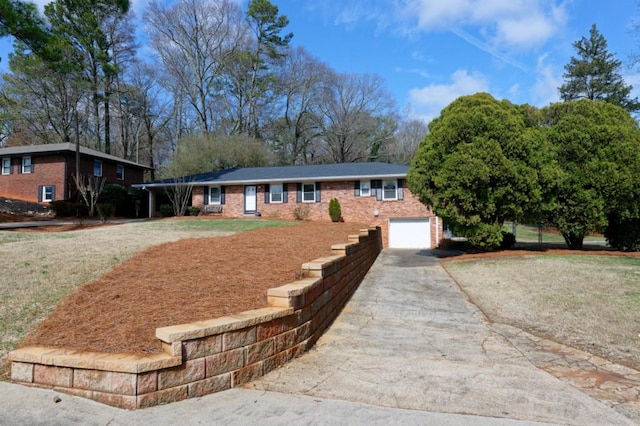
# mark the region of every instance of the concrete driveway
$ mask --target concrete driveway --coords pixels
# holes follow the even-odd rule
[[[482,425],[491,424],[549,424],[611,425],[637,424],[640,419],[613,408],[538,368],[502,334],[494,330],[428,252],[384,250],[358,290],[337,320],[309,353],[243,388],[164,406],[130,412],[50,391],[0,383],[0,424],[176,424],[386,424]]]

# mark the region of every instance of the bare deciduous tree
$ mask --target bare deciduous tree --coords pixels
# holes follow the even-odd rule
[[[89,210],[89,216],[94,216],[97,202],[106,182],[106,178],[99,176],[89,176],[81,174],[78,176],[74,175],[74,180],[76,187]]]
[[[175,178],[172,185],[164,190],[170,200],[173,210],[175,216],[184,216],[190,200],[191,200],[191,196],[193,187],[193,183],[183,178]]]

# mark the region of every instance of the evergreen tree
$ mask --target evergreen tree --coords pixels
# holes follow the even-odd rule
[[[607,50],[607,42],[594,23],[590,31],[590,35],[588,39],[584,37],[573,44],[578,57],[572,57],[565,67],[566,71],[564,75],[565,82],[559,89],[562,101],[570,101],[580,99],[598,100],[608,102],[622,107],[631,113],[640,110],[640,103],[637,98],[630,98],[631,85],[626,85],[620,73],[621,62],[615,59],[615,55]]]

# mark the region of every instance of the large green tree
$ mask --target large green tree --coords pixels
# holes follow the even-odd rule
[[[45,25],[44,21],[38,12],[35,4],[31,2],[26,2],[14,0],[0,0],[0,37],[5,36],[12,36],[17,40],[27,46],[35,53],[43,55],[47,54],[47,46],[50,40],[51,36]]]
[[[558,103],[542,109],[542,122],[548,141],[552,144],[556,172],[553,184],[547,188],[546,197],[553,206],[546,219],[559,230],[570,248],[581,248],[586,234],[605,229],[609,215],[626,219],[638,216],[640,204],[640,131],[637,123],[624,108],[605,102],[582,99],[578,101]]]
[[[407,178],[409,189],[414,193],[452,228],[455,234],[467,237],[470,243],[480,249],[495,249],[502,241],[502,226],[506,220],[519,221],[539,214],[542,204],[542,182],[546,161],[544,157],[549,153],[539,128],[527,126],[537,121],[529,116],[534,113],[523,107],[518,107],[506,101],[498,101],[488,94],[481,93],[459,98],[445,108],[437,118],[429,124],[429,133],[420,145],[411,165]]]
[[[573,43],[577,56],[571,57],[570,61],[565,67],[564,82],[559,89],[562,100],[569,101],[581,99],[598,100],[605,101],[622,107],[630,112],[639,111],[640,103],[637,98],[629,97],[633,86],[625,84],[620,72],[622,63],[616,59],[614,54],[608,51],[606,40],[594,23],[590,30],[589,38],[584,37]]]

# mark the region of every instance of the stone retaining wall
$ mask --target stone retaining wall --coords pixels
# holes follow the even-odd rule
[[[47,387],[121,408],[136,409],[197,397],[235,387],[253,380],[279,367],[308,350],[337,316],[366,274],[382,248],[381,228],[363,229],[359,235],[349,236],[349,242],[332,246],[333,255],[302,264],[303,278],[280,287],[268,289],[268,307],[210,320],[156,329],[156,335],[161,341],[165,353],[147,356],[123,354],[91,353],[44,347],[30,347],[16,350],[10,353],[12,380],[27,385]]]

